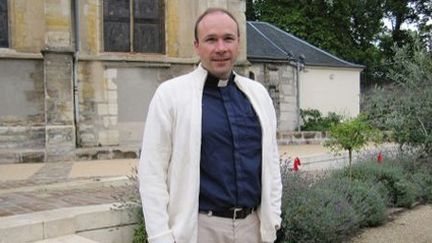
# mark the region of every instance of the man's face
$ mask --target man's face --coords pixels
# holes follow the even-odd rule
[[[205,69],[215,76],[221,79],[228,79],[238,55],[239,39],[236,22],[223,12],[215,12],[205,16],[197,26],[197,41],[194,42],[195,51],[199,56],[202,64]]]

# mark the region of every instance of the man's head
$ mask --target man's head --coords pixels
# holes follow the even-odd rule
[[[195,38],[194,45],[196,53],[199,55],[201,62],[204,68],[215,76],[221,79],[228,79],[233,67],[239,52],[239,27],[237,22],[231,13],[224,9],[212,8],[204,12],[197,20],[195,24]]]

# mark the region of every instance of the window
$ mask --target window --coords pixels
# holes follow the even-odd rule
[[[164,9],[163,0],[104,0],[103,4],[104,24],[104,50],[110,52],[132,52],[155,53],[164,53],[165,45],[164,32],[165,34],[164,15]]]
[[[7,4],[8,0],[0,0],[0,48],[5,48],[9,47],[9,43],[8,22],[8,17]]]

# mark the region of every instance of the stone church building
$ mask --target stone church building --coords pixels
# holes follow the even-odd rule
[[[208,7],[223,7],[232,12],[239,21],[241,40],[240,53],[235,70],[243,75],[259,80],[268,88],[277,108],[280,137],[296,129],[298,121],[297,77],[299,60],[295,58],[284,58],[274,61],[248,60],[247,55],[245,0],[44,0],[0,0],[0,163],[8,163],[122,158],[136,158],[139,154],[142,135],[148,105],[155,90],[161,82],[194,69],[199,62],[193,48],[193,28],[195,19]]]

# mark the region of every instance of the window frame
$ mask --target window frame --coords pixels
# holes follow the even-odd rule
[[[5,20],[6,28],[6,46],[1,46],[0,44],[0,48],[10,48],[11,45],[10,40],[10,34],[11,36],[10,29],[10,4],[9,0],[4,0],[6,5],[6,22]]]
[[[154,0],[159,3],[159,14],[160,16],[157,22],[159,22],[158,29],[160,34],[159,39],[159,45],[158,50],[148,51],[138,51],[134,50],[135,36],[134,38],[135,32],[135,25],[134,4],[134,0],[128,0],[129,2],[129,51],[120,51],[106,50],[105,35],[105,11],[103,3],[102,6],[101,13],[102,19],[102,34],[101,38],[102,46],[102,52],[107,53],[113,53],[117,54],[121,53],[136,54],[140,54],[144,55],[146,54],[161,55],[165,55],[167,47],[166,44],[166,4],[165,0]]]

